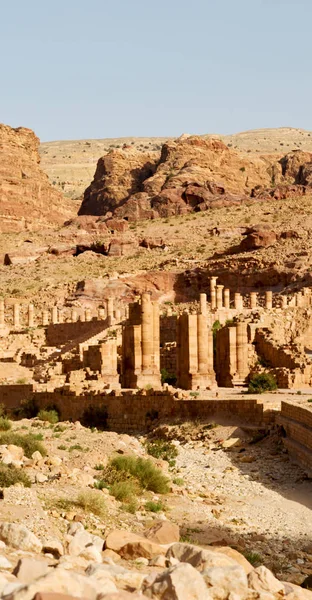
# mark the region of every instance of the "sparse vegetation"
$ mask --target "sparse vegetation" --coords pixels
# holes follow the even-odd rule
[[[172,468],[175,464],[175,460],[178,455],[178,450],[174,444],[170,441],[164,440],[158,438],[148,441],[146,444],[147,453],[155,458],[158,458],[167,461]]]
[[[4,416],[0,416],[0,431],[7,431],[11,429],[12,425],[11,421],[6,417]]]
[[[114,483],[110,488],[110,494],[115,497],[116,500],[122,501],[131,501],[132,498],[140,494],[141,490],[137,482],[130,480],[126,481],[122,481]]]
[[[156,513],[160,512],[164,510],[164,505],[160,502],[148,501],[147,503],[146,501],[145,508],[146,510],[151,512]]]
[[[263,565],[263,559],[261,555],[255,552],[247,551],[243,553],[245,557],[250,563],[252,565],[255,567],[260,566],[262,563]]]
[[[39,411],[37,416],[39,420],[50,423],[51,424],[56,424],[59,420],[59,416],[56,410],[52,409],[53,410],[41,410]]]
[[[69,510],[73,508],[80,508],[85,511],[92,513],[100,517],[104,517],[106,513],[106,508],[103,496],[99,491],[95,490],[87,490],[80,493],[75,500],[70,500],[66,498],[60,498],[56,500],[54,506],[61,510]]]
[[[21,469],[16,468],[14,465],[8,465],[0,464],[0,488],[6,488],[14,485],[18,483],[24,485],[24,487],[31,487],[31,481],[26,473]]]
[[[269,391],[273,391],[277,389],[277,384],[275,378],[269,373],[261,373],[255,375],[250,379],[248,389],[248,393],[253,394],[261,394]]]
[[[132,456],[119,456],[111,460],[109,467],[114,470],[119,476],[121,481],[131,477],[137,481],[142,489],[152,491],[156,493],[165,494],[169,492],[169,479],[163,475],[160,469],[156,468],[150,459],[137,458]]]
[[[12,444],[23,448],[26,457],[31,458],[33,453],[37,450],[42,456],[46,456],[47,452],[45,447],[40,441],[36,440],[35,436],[31,434],[22,435],[11,431],[0,433],[0,445],[7,445]]]

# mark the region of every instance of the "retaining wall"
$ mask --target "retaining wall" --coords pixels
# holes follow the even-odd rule
[[[284,427],[286,435],[284,443],[289,452],[298,463],[310,474],[312,474],[312,409],[311,405],[306,407],[301,405],[294,404],[290,402],[282,401],[281,406],[281,411],[277,418],[277,422]]]

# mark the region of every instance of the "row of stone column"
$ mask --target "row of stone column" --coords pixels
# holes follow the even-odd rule
[[[211,310],[219,310],[223,308],[228,309],[230,308],[230,289],[226,288],[222,285],[217,284],[217,277],[212,277],[210,280],[210,298]],[[243,296],[237,291],[234,295],[234,308],[241,311],[244,307],[243,302]],[[258,296],[257,292],[250,292],[249,297],[249,309],[255,309],[258,307]],[[272,309],[273,305],[273,292],[269,290],[265,292],[265,309]],[[287,297],[283,295],[282,300],[282,308],[286,308],[288,304]]]
[[[120,322],[122,318],[128,318],[128,307],[126,306],[123,312],[118,308],[114,308],[114,298],[109,298],[106,302],[106,310],[100,306],[97,311],[97,320],[103,320],[108,319],[109,325]],[[52,309],[44,309],[40,315],[39,321],[43,326],[47,326],[51,323],[54,324],[60,324],[64,322],[64,310],[53,305]],[[91,321],[94,317],[94,313],[89,307],[81,311],[74,308],[71,311],[70,318],[66,317],[66,322]],[[35,315],[34,306],[31,302],[27,308],[26,321],[27,327],[35,327]],[[20,305],[17,303],[13,303],[13,326],[18,328],[21,324]],[[0,327],[5,325],[5,304],[4,300],[0,300]]]

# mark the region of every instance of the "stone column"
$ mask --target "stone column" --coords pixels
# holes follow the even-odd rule
[[[225,290],[224,288],[224,306],[226,309],[230,309],[230,291],[227,287]]]
[[[228,328],[228,332],[229,354],[229,373],[232,378],[237,372],[237,328],[234,326],[232,326]]]
[[[247,323],[243,322],[238,322],[236,328],[236,339],[237,361],[237,372],[239,379],[245,379],[248,373],[248,344],[247,327]]]
[[[172,308],[171,306],[168,306],[166,313],[168,317],[171,317],[173,313]]]
[[[34,308],[33,304],[29,304],[28,309],[28,327],[34,327]]]
[[[159,309],[159,305],[158,301],[153,301],[153,330],[154,360],[154,364],[155,368],[159,371],[160,367],[160,322]]]
[[[207,318],[205,314],[197,314],[197,344],[198,366],[198,373],[207,375],[208,369],[208,337]]]
[[[152,367],[153,351],[153,306],[151,301],[151,297],[149,293],[146,292],[142,294],[141,302],[142,320],[142,369],[143,373],[148,371]]]
[[[273,298],[272,291],[266,291],[265,294],[265,308],[268,309],[272,309],[273,303]]]
[[[117,323],[120,323],[121,319],[121,311],[120,309],[116,309],[115,312],[115,319]]]
[[[92,319],[92,313],[90,308],[86,308],[85,311],[85,320],[86,322],[90,322]]]
[[[241,294],[236,292],[234,295],[234,306],[236,310],[241,310],[242,306],[242,299]]]
[[[287,296],[282,296],[282,302],[281,307],[284,309],[286,309],[288,305],[288,300]]]
[[[57,306],[53,306],[51,312],[51,316],[52,324],[57,324],[58,322],[58,310]]]
[[[48,326],[49,324],[49,311],[47,310],[43,310],[42,317],[42,322],[43,326]]]
[[[58,323],[62,324],[64,321],[64,313],[62,309],[58,309]]]
[[[206,316],[207,314],[207,296],[205,293],[201,293],[200,296],[200,314]]]
[[[222,309],[223,307],[223,290],[224,286],[222,285],[217,285],[216,288],[216,301],[217,309]]]
[[[3,299],[1,299],[0,302],[0,327],[5,325],[5,304]]]
[[[114,298],[111,298],[111,297],[107,299],[107,313],[108,325],[111,325],[114,321]]]
[[[13,306],[13,323],[14,327],[19,327],[20,325],[20,308],[19,304],[15,303]]]
[[[211,310],[215,310],[216,306],[216,285],[217,277],[213,277],[211,278],[210,279],[210,296],[211,306]]]
[[[251,292],[250,295],[250,308],[252,309],[256,309],[257,307],[257,293],[255,292]]]
[[[76,323],[78,318],[77,314],[77,310],[76,309],[72,309],[71,314],[71,321],[75,323],[75,321]]]

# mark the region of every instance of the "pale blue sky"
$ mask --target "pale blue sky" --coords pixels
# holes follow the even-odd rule
[[[0,0],[1,33],[0,38],[0,121],[15,127],[21,125],[33,128],[42,140],[114,137],[123,136],[177,136],[183,133],[231,133],[254,128],[288,126],[312,129],[312,79],[311,72],[312,38],[311,34],[312,0],[15,0]]]

